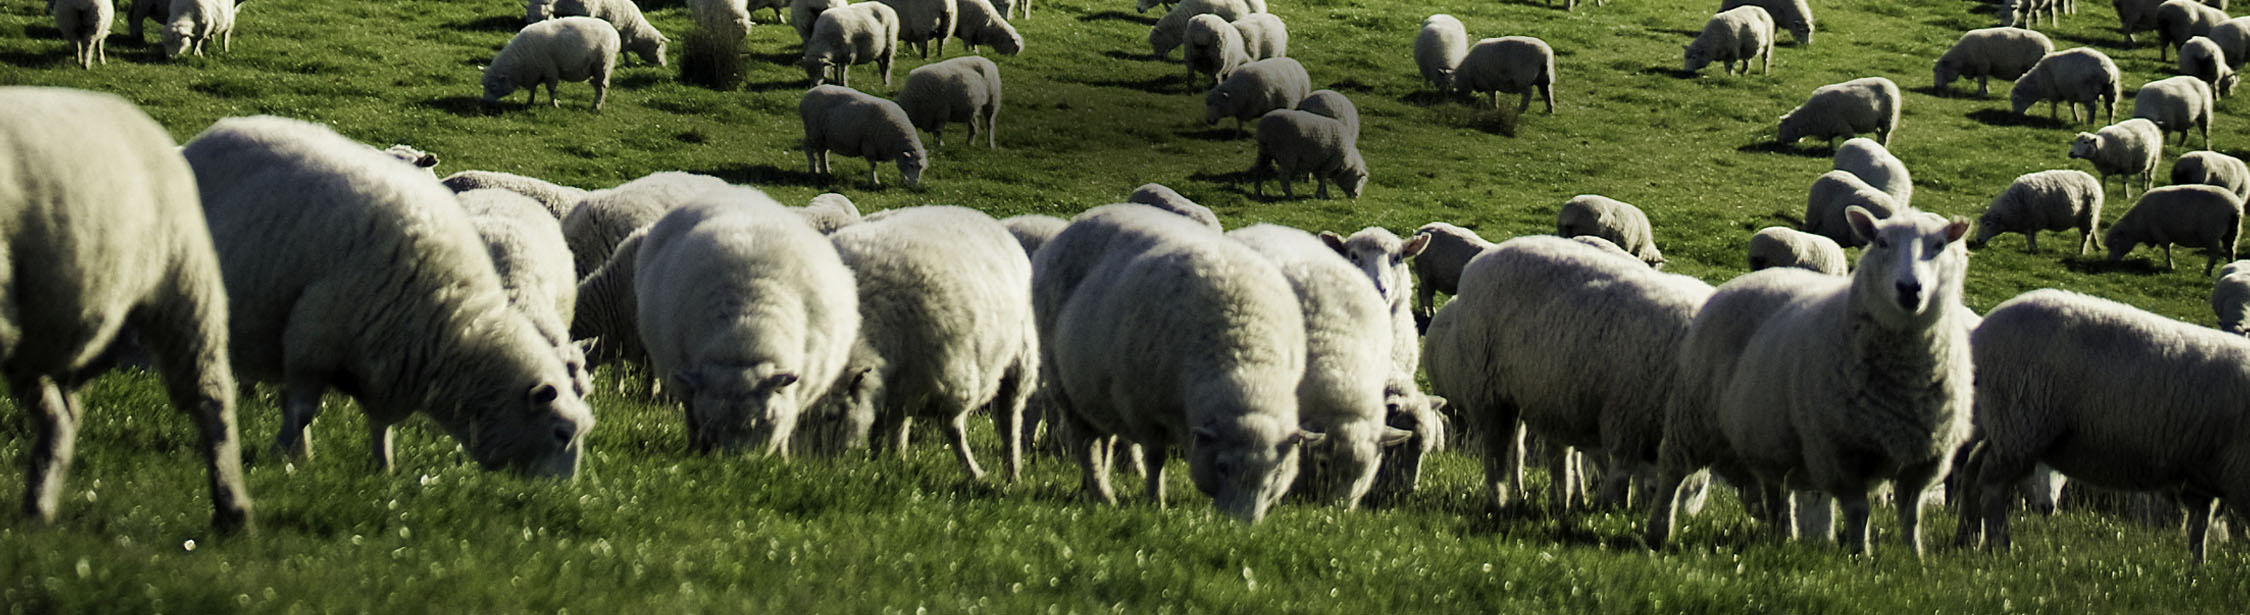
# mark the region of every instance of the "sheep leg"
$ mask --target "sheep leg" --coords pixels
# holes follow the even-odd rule
[[[1117,505],[1117,500],[1111,487],[1109,477],[1109,438],[1092,436],[1090,426],[1074,415],[1065,413],[1070,424],[1066,437],[1070,439],[1068,449],[1082,467],[1082,486],[1087,496],[1101,503],[1113,506]]]
[[[1810,490],[1794,490],[1786,499],[1776,500],[1785,503],[1781,514],[1788,514],[1791,526],[1790,537],[1797,540],[1815,540],[1832,543],[1835,539],[1834,524],[1834,502],[1827,494]],[[1774,481],[1781,484],[1786,481]]]
[[[37,437],[28,457],[28,468],[24,499],[26,515],[42,523],[52,523],[55,518],[64,483],[74,451],[75,437],[80,417],[75,399],[52,379],[45,376],[22,376],[11,379],[11,387],[21,408],[36,409],[31,413]]]
[[[1141,458],[1147,470],[1145,477],[1146,493],[1159,509],[1165,508],[1166,504],[1163,477],[1166,448],[1162,443],[1148,443],[1141,446]]]
[[[312,380],[297,380],[284,385],[283,398],[283,420],[275,445],[276,453],[285,458],[303,461],[312,459],[312,424],[321,409],[325,387]]]
[[[1920,510],[1929,496],[1930,489],[1941,481],[1944,473],[1949,469],[1950,455],[1941,455],[1928,462],[1904,467],[1893,481],[1901,535],[1908,548],[1919,561],[1923,556],[1920,526]]]
[[[1534,92],[1532,87],[1526,87],[1522,93],[1519,104],[1519,108],[1517,112],[1519,115],[1527,111],[1530,102]]]
[[[595,94],[593,105],[593,110],[600,110],[603,106],[606,100],[606,96],[610,83],[609,75],[605,73],[598,76],[593,82]]]
[[[2184,518],[2191,561],[2196,564],[2203,564],[2215,505],[2217,500],[2208,494],[2198,493],[2191,489],[2182,491],[2179,495],[2179,501],[2184,507]]]
[[[2029,253],[2035,255],[2041,253],[2036,242],[2038,231],[2034,229],[2025,233]]]
[[[559,99],[557,96],[557,88],[559,84],[559,79],[549,79],[543,83],[548,90],[551,108],[560,108]]]
[[[970,476],[972,480],[979,481],[983,480],[985,473],[976,462],[969,446],[966,424],[967,411],[953,413],[953,417],[946,427],[946,434],[949,444],[954,450],[957,458]]]
[[[880,187],[882,185],[879,179],[878,172],[878,163],[872,158],[868,158],[869,170],[869,179],[872,186]]]
[[[1664,548],[1675,528],[1677,504],[1680,492],[1685,486],[1686,471],[1668,465],[1660,469],[1655,480],[1655,491],[1651,506],[1645,539],[1649,547],[1653,550]]]
[[[2176,270],[2172,255],[2172,243],[2163,243],[2162,248],[2165,258],[2165,266],[2168,271]]]
[[[225,370],[208,369],[226,366],[225,348],[208,348],[198,342],[203,339],[198,333],[204,326],[165,326],[160,323],[150,323],[139,329],[149,334],[146,338],[157,352],[158,365],[175,408],[188,416],[200,433],[214,511],[214,527],[224,534],[250,529],[251,521],[251,501],[242,480],[240,440],[235,420],[235,383]],[[223,331],[223,316],[212,314],[198,303],[186,303],[198,307],[182,321],[211,323],[208,327]],[[180,331],[196,336],[196,340],[183,340]]]
[[[1561,447],[1559,455],[1549,456],[1549,477],[1551,496],[1550,508],[1558,514],[1570,510],[1576,504],[1577,486],[1577,466],[1574,462],[1577,454],[1575,447]],[[1547,449],[1552,453],[1555,449],[1551,444]]]
[[[374,467],[379,473],[390,474],[394,468],[394,459],[393,430],[391,425],[369,415],[367,425],[370,447],[373,457]]]
[[[1315,174],[1314,179],[1316,182],[1316,198],[1325,200],[1330,198],[1327,187],[1327,177],[1324,175]]]
[[[1491,498],[1492,507],[1496,510],[1506,508],[1509,498],[1509,486],[1522,484],[1521,464],[1523,428],[1511,420],[1500,423],[1509,426],[1506,434],[1487,434],[1482,438],[1486,448],[1484,457],[1487,491]]]
[[[1008,474],[1008,481],[1012,483],[1020,480],[1024,449],[1029,438],[1029,430],[1023,428],[1025,421],[1025,409],[1033,392],[1030,370],[1025,370],[1020,360],[1003,378],[990,410],[995,416],[997,431],[1004,439],[1004,460]],[[1025,437],[1010,437],[1021,432]]]
[[[987,137],[989,149],[996,149],[997,115],[999,111],[999,106],[997,102],[994,102],[985,114],[984,131]]]

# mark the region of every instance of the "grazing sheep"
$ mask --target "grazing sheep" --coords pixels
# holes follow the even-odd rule
[[[938,146],[943,147],[942,129],[949,122],[968,122],[971,142],[981,129],[987,137],[988,147],[996,148],[997,117],[1002,101],[1002,85],[997,66],[991,60],[976,56],[966,56],[929,64],[910,71],[897,95],[897,104],[914,127],[931,133]]]
[[[2238,70],[2242,68],[2246,60],[2250,60],[2250,17],[2235,17],[2212,28],[2208,36],[2219,48],[2231,68]]]
[[[1214,231],[1224,230],[1215,213],[1161,184],[1149,183],[1136,188],[1124,202],[1153,206],[1172,213],[1186,217]]]
[[[2160,7],[2167,0],[2111,0],[2119,19],[2120,31],[2129,46],[2137,44],[2134,34],[2138,32],[2161,30],[2158,16]]]
[[[1521,93],[1522,99],[1517,113],[1527,110],[1534,90],[1541,96],[1546,113],[1552,114],[1554,109],[1552,88],[1555,80],[1554,53],[1547,43],[1537,38],[1516,36],[1482,39],[1471,47],[1453,71],[1454,86],[1463,91],[1487,94],[1495,109],[1499,106],[1498,93]]]
[[[1183,53],[1188,81],[1191,85],[1197,84],[1196,74],[1201,73],[1211,75],[1214,86],[1234,70],[1251,61],[1246,52],[1240,32],[1216,15],[1204,14],[1191,18],[1186,29]]]
[[[1714,60],[1722,62],[1726,74],[1735,74],[1734,63],[1739,60],[1742,64],[1741,74],[1747,74],[1752,60],[1763,58],[1763,74],[1770,74],[1775,25],[1773,19],[1761,7],[1747,5],[1717,13],[1706,24],[1702,32],[1683,49],[1685,70],[1691,73],[1698,72]]]
[[[1603,196],[1586,194],[1576,196],[1566,201],[1560,208],[1557,219],[1556,234],[1562,237],[1592,236],[1607,240],[1652,267],[1664,263],[1665,259],[1655,245],[1649,219],[1640,209],[1630,204]]]
[[[810,37],[804,44],[804,54],[800,64],[814,88],[830,81],[849,88],[849,68],[856,64],[875,63],[886,87],[891,84],[890,74],[899,41],[900,21],[895,11],[881,2],[866,1],[821,12]]]
[[[837,193],[826,193],[816,196],[803,208],[794,209],[811,227],[825,235],[830,235],[841,229],[862,222],[863,218],[858,209],[849,198]]]
[[[1243,0],[1184,0],[1176,5],[1153,25],[1148,38],[1154,59],[1167,59],[1172,49],[1185,43],[1187,27],[1194,16],[1206,14],[1216,15],[1227,23],[1263,10],[1254,10]]]
[[[639,249],[649,227],[643,226],[624,238],[613,253],[594,270],[580,279],[575,290],[576,301],[570,326],[570,337],[574,340],[587,340],[583,352],[589,369],[619,361],[646,363],[648,352],[638,330],[638,308],[635,295],[635,271]]]
[[[1417,325],[1407,299],[1414,294],[1414,279],[1410,276],[1408,261],[1420,255],[1431,241],[1429,236],[1418,234],[1411,239],[1402,240],[1389,230],[1378,227],[1366,227],[1345,238],[1329,231],[1321,233],[1319,237],[1328,248],[1340,254],[1370,280],[1386,305],[1394,344],[1391,348],[1393,384],[1409,389],[1415,376],[1420,370],[1420,344],[1416,342]]]
[[[1002,11],[996,8],[987,0],[957,0],[960,16],[953,35],[961,41],[970,52],[977,52],[980,45],[989,46],[1000,54],[1013,56],[1022,52],[1024,45],[1024,39],[1005,18]]]
[[[1994,27],[1968,31],[1935,62],[1933,86],[1945,90],[1955,79],[1972,77],[1977,80],[1979,97],[1989,95],[1988,80],[1992,78],[2014,81],[2029,71],[2054,50],[2050,38],[2033,30],[2011,27]]]
[[[1259,118],[1257,135],[1258,151],[1256,161],[1248,172],[1254,178],[1254,194],[1262,196],[1262,187],[1267,177],[1277,178],[1285,197],[1294,197],[1291,182],[1308,174],[1314,177],[1317,188],[1315,196],[1322,199],[1329,198],[1327,184],[1333,180],[1348,198],[1358,199],[1368,180],[1367,166],[1356,145],[1356,139],[1343,122],[1310,112],[1278,108]]]
[[[1456,68],[1464,59],[1468,50],[1468,40],[1464,27],[1458,19],[1446,14],[1436,14],[1426,18],[1414,44],[1414,57],[1423,80],[1442,92],[1451,91],[1454,87],[1454,76]]]
[[[71,45],[75,60],[85,69],[90,69],[96,61],[106,65],[105,43],[115,16],[115,5],[108,0],[52,0],[48,8],[63,39]]]
[[[1038,214],[1024,214],[999,220],[1017,240],[1028,257],[1033,255],[1067,225],[1069,221],[1053,216]]]
[[[0,367],[31,439],[20,443],[27,466],[22,510],[37,523],[53,523],[63,498],[83,409],[75,388],[96,373],[96,356],[128,327],[152,350],[171,406],[193,423],[208,480],[215,528],[227,534],[250,529],[254,511],[242,477],[235,413],[236,385],[230,361],[226,288],[199,203],[195,176],[164,129],[132,104],[114,95],[56,88],[0,87],[0,160],[7,160],[9,180],[0,182],[0,260],[10,264],[0,272]]]
[[[442,183],[457,194],[473,190],[491,188],[503,189],[532,198],[546,208],[553,218],[560,220],[567,218],[569,214],[587,195],[587,190],[555,184],[531,177],[492,171],[469,170],[458,172],[443,178]]]
[[[2243,161],[2232,156],[2212,151],[2197,151],[2185,154],[2175,162],[2170,173],[2170,184],[2203,184],[2221,187],[2250,202],[2250,170]]]
[[[2180,133],[2180,144],[2184,147],[2191,130],[2201,128],[2205,149],[2209,148],[2209,133],[2215,101],[2209,85],[2196,77],[2183,75],[2150,82],[2142,87],[2135,95],[2134,117],[2149,119],[2166,131]]]
[[[1296,105],[1296,109],[1335,119],[1344,124],[1350,140],[1356,143],[1360,126],[1359,115],[1355,105],[1341,93],[1331,90],[1324,89],[1313,91]]]
[[[2159,5],[2156,12],[2157,28],[2160,38],[2160,61],[2169,60],[2167,53],[2170,48],[2182,45],[2193,37],[2210,35],[2215,27],[2230,20],[2225,11],[2193,0],[2168,0]]]
[[[275,449],[298,460],[311,456],[311,425],[326,391],[333,386],[352,396],[365,413],[376,466],[386,472],[392,467],[391,426],[420,412],[455,438],[480,465],[541,476],[574,477],[594,418],[573,385],[580,381],[527,317],[510,307],[490,259],[455,198],[433,178],[318,124],[264,116],[220,120],[180,150],[194,172],[228,291],[232,364],[241,376],[282,384],[282,422]]]
[[[789,22],[800,36],[800,42],[809,44],[820,15],[829,9],[840,8],[849,5],[848,0],[791,0]]]
[[[2221,274],[2215,281],[2210,301],[2220,330],[2233,335],[2250,335],[2250,273]]]
[[[2191,39],[2180,48],[2177,71],[2181,74],[2192,76],[2206,83],[2219,98],[2230,94],[2239,82],[2239,78],[2222,48],[2208,37],[2199,36]]]
[[[1862,132],[1875,132],[1876,143],[1886,147],[1899,122],[1901,103],[1899,89],[1895,83],[1884,77],[1867,77],[1821,87],[1814,90],[1806,102],[1779,118],[1778,143],[1790,144],[1806,137],[1828,140],[1833,148],[1835,139],[1851,137]]]
[[[1836,149],[1833,169],[1852,173],[1870,185],[1888,195],[1896,206],[1909,206],[1913,190],[1911,176],[1903,162],[1891,154],[1885,147],[1870,139],[1855,137],[1846,141]]]
[[[2017,80],[2010,93],[2011,106],[2016,114],[2028,116],[2028,111],[2038,101],[2050,102],[2050,119],[2058,119],[2056,107],[2059,102],[2072,103],[2073,122],[2079,122],[2079,105],[2085,105],[2087,121],[2092,121],[2097,110],[2101,110],[2106,121],[2114,121],[2115,107],[2122,95],[2122,83],[2117,66],[2109,57],[2094,49],[2080,47],[2048,54]]]
[[[1249,61],[1260,60],[1287,56],[1289,38],[1286,25],[1278,16],[1263,12],[1255,12],[1232,21],[1230,25],[1238,31],[1243,41],[1243,47]]]
[[[906,112],[896,103],[838,85],[822,85],[809,90],[800,101],[799,109],[805,134],[804,145],[811,173],[830,176],[829,152],[865,158],[869,163],[869,177],[871,185],[880,186],[875,164],[895,160],[905,186],[916,186],[930,161]]]
[[[1721,3],[1720,12],[1743,6],[1758,6],[1767,12],[1776,26],[1789,32],[1799,45],[1810,45],[1816,27],[1815,20],[1807,0],[1726,0]]]
[[[1416,288],[1415,313],[1418,327],[1426,328],[1429,320],[1434,314],[1435,293],[1442,292],[1449,296],[1458,295],[1461,272],[1472,258],[1495,245],[1469,230],[1446,222],[1432,222],[1417,229],[1415,236],[1429,238],[1423,250],[1411,259],[1411,267],[1419,282]]]
[[[573,343],[570,328],[577,301],[577,282],[572,269],[573,259],[559,225],[535,200],[503,190],[487,189],[455,195],[486,249],[510,306],[531,320],[542,340],[556,352],[574,377],[573,390],[581,397],[588,395],[592,387],[583,348]]]
[[[2209,259],[2203,275],[2209,276],[2220,260],[2232,261],[2235,257],[2244,205],[2242,200],[2224,188],[2204,185],[2180,185],[2158,188],[2146,192],[2135,206],[2109,228],[2103,240],[2109,250],[2109,261],[2118,263],[2138,245],[2147,244],[2163,247],[2166,269],[2174,268],[2171,250],[2173,243],[2206,249]]]
[[[597,110],[604,104],[620,46],[619,34],[608,22],[589,17],[563,17],[526,26],[495,56],[483,73],[484,104],[490,106],[519,89],[527,90],[527,106],[535,103],[538,85],[548,89],[551,107],[560,107],[555,88],[561,82],[589,82],[596,92],[592,107]]]
[[[934,41],[942,57],[945,38],[953,37],[960,18],[960,10],[956,0],[875,0],[890,7],[896,14],[897,42],[914,44],[922,59],[929,58],[930,43]]]
[[[1837,242],[1827,237],[1776,226],[1763,228],[1752,235],[1746,251],[1749,268],[1754,271],[1780,267],[1792,267],[1832,275],[1847,275],[1848,262],[1845,253]]]
[[[1244,122],[1263,117],[1268,111],[1292,109],[1311,92],[1310,80],[1302,65],[1293,59],[1284,57],[1252,62],[1242,65],[1205,94],[1206,125],[1216,125],[1221,118],[1236,118],[1238,132]]]
[[[1989,240],[2003,233],[2016,232],[2024,235],[2029,253],[2039,254],[2035,237],[2039,231],[2060,231],[2073,228],[2082,231],[2078,254],[2103,247],[2095,233],[2100,220],[2104,197],[2102,182],[2080,170],[2050,170],[2021,175],[1991,203],[1978,220],[1978,234],[1968,245],[1972,249],[1982,249]]]
[[[1817,178],[1808,191],[1807,209],[1804,218],[1804,231],[1833,240],[1844,246],[1858,247],[1863,240],[1854,233],[1844,213],[1847,208],[1855,206],[1867,209],[1878,217],[1887,217],[1897,206],[1887,194],[1873,187],[1856,175],[1847,171],[1830,171]]]
[[[2111,176],[2121,176],[2122,194],[2130,198],[2132,191],[2132,176],[2139,175],[2143,192],[2153,186],[2153,173],[2159,165],[2164,141],[2162,131],[2155,122],[2144,118],[2133,118],[2101,129],[2096,133],[2076,133],[2068,157],[2086,159],[2093,164],[2104,182]]]
[[[562,221],[562,228],[574,261],[574,268],[579,279],[584,279],[609,260],[628,235],[653,223],[667,212],[689,201],[703,192],[727,186],[726,182],[715,177],[681,172],[659,172],[604,190],[589,193]]]
[[[216,39],[220,41],[222,51],[231,51],[231,34],[237,11],[235,0],[171,0],[162,41],[165,57],[169,59],[188,53],[202,57],[207,42]]]
[[[554,17],[584,16],[604,20],[614,27],[619,37],[623,50],[634,53],[645,63],[668,66],[666,55],[669,40],[647,20],[633,0],[554,0],[552,13]],[[742,30],[747,35],[748,28],[746,24]]]

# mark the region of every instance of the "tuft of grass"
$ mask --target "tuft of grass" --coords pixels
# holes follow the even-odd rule
[[[684,37],[680,63],[680,78],[684,82],[718,91],[732,91],[741,88],[748,74],[747,48],[742,37],[729,34],[719,34],[709,28],[694,28]]]

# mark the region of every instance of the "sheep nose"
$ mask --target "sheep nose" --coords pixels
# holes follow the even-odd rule
[[[1912,312],[1919,304],[1921,287],[1918,283],[1910,282],[1897,282],[1895,286],[1897,291],[1897,300],[1901,308]]]

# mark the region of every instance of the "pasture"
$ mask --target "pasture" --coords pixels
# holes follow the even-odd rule
[[[1552,517],[1536,471],[1531,505],[1492,511],[1477,494],[1483,471],[1471,454],[1443,452],[1414,496],[1355,513],[1289,502],[1256,527],[1227,520],[1176,470],[1171,508],[1158,510],[1120,479],[1122,507],[1087,504],[1068,460],[1036,457],[1021,484],[970,483],[934,437],[902,459],[778,460],[688,454],[677,408],[650,400],[605,369],[583,475],[568,484],[484,473],[419,418],[401,432],[396,474],[370,472],[357,411],[332,396],[314,460],[289,465],[266,453],[279,421],[272,390],[245,397],[239,411],[260,532],[250,537],[212,537],[194,435],[147,373],[118,373],[93,382],[61,518],[53,528],[0,514],[0,606],[17,613],[154,612],[1269,612],[1810,613],[1837,612],[2241,612],[2250,606],[2250,550],[2222,544],[2202,567],[2190,566],[2180,533],[2083,511],[2018,519],[2011,554],[1951,550],[1952,513],[1935,509],[1925,525],[1928,559],[1906,556],[1890,509],[1878,508],[1876,558],[1853,558],[1834,546],[1783,542],[1748,519],[1727,490],[1662,553],[1645,549],[1639,510]],[[1245,174],[1256,147],[1227,121],[1209,127],[1179,64],[1148,59],[1148,23],[1126,0],[1041,0],[1015,25],[1028,41],[1024,55],[996,58],[1007,87],[996,151],[954,129],[917,188],[866,185],[864,160],[837,158],[835,179],[806,174],[796,103],[805,86],[793,30],[758,10],[744,89],[720,92],[678,83],[679,52],[691,19],[678,0],[641,5],[674,43],[671,69],[622,60],[606,108],[592,113],[586,84],[561,85],[563,108],[523,107],[520,92],[490,114],[480,105],[479,71],[519,25],[524,7],[505,0],[258,0],[243,6],[231,51],[173,61],[116,29],[105,65],[80,71],[37,1],[0,4],[0,85],[57,85],[115,93],[137,103],[183,143],[220,117],[268,113],[321,122],[370,145],[409,144],[442,157],[439,172],[494,169],[595,189],[665,169],[704,173],[760,188],[787,204],[841,191],[866,210],[958,203],[1002,216],[1033,212],[1067,216],[1159,181],[1214,209],[1230,228],[1264,221],[1337,232],[1450,220],[1493,239],[1552,231],[1557,206],[1576,193],[1607,194],[1647,210],[1672,270],[1717,283],[1743,271],[1742,245],[1756,228],[1798,221],[1811,180],[1831,167],[1826,143],[1773,144],[1774,120],[1819,85],[1880,74],[1905,89],[1904,116],[1890,149],[1914,171],[1917,207],[1972,218],[2019,173],[2091,166],[2065,157],[2077,125],[2009,114],[2002,82],[1991,98],[1930,89],[1931,63],[1964,30],[1993,24],[1988,5],[1969,0],[1816,0],[1816,44],[1780,43],[1772,75],[1681,74],[1681,51],[1718,3],[1628,0],[1566,12],[1537,1],[1271,0],[1315,86],[1345,92],[1359,108],[1371,183],[1358,201],[1253,197]],[[2108,297],[2193,323],[2211,324],[2201,254],[2182,248],[2176,272],[2145,248],[2119,265],[2068,253],[2075,231],[2031,256],[2011,234],[1973,255],[1967,302],[1979,312],[2023,291],[2052,286]],[[1409,50],[1422,18],[1439,11],[1461,18],[1472,37],[1539,36],[1557,50],[1556,113],[1522,115],[1435,93],[1419,82]],[[2149,35],[2127,50],[2107,3],[2089,2],[2047,32],[2059,48],[2095,46],[2119,61],[2127,92],[2170,73]],[[2,402],[0,493],[19,506],[28,432],[14,403]],[[2250,156],[2244,101],[2221,101],[2212,140],[2227,154]],[[888,88],[865,66],[852,69],[854,86],[886,98],[921,59],[903,51]],[[989,464],[998,443],[981,420],[975,443]],[[2130,209],[2112,185],[2106,221]]]

